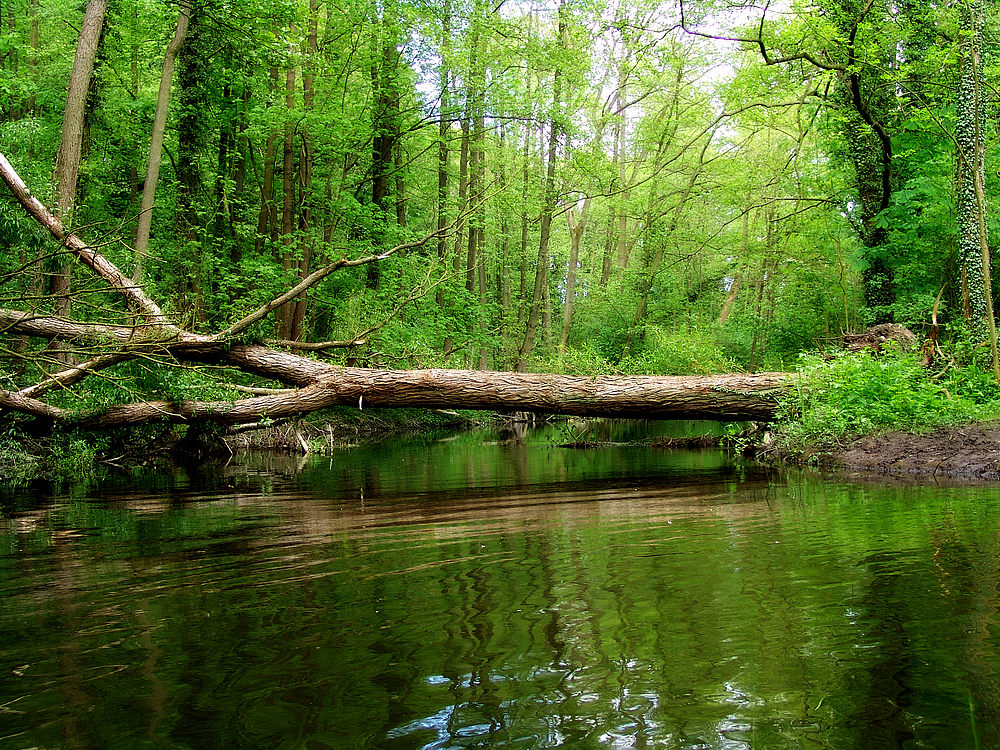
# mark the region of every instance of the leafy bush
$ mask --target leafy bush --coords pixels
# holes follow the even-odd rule
[[[587,343],[578,348],[569,347],[560,360],[552,363],[546,371],[566,374],[594,376],[617,373],[615,366],[605,358],[597,348],[591,344]]]
[[[626,355],[616,364],[609,360],[599,347],[589,342],[580,347],[569,347],[560,360],[542,363],[543,371],[587,375],[617,374],[634,375],[685,375],[730,372],[738,369],[734,362],[724,354],[721,348],[711,336],[691,331],[668,334],[653,326],[647,328],[645,347],[636,352]]]
[[[778,440],[793,451],[808,445],[820,446],[840,443],[845,438],[895,429],[919,431],[981,417],[1000,392],[994,386],[986,389],[984,373],[967,368],[956,371],[947,379],[928,370],[914,354],[891,350],[880,355],[841,353],[828,358],[814,353],[801,355],[795,390],[782,402],[777,429]]]
[[[731,359],[726,357],[718,343],[710,336],[696,331],[679,331],[668,334],[657,328],[649,327],[647,331],[647,344],[644,350],[624,357],[620,365],[622,371],[631,374],[674,375],[707,374],[735,371],[739,369]]]

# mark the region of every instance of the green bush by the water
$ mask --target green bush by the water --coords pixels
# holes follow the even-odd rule
[[[974,361],[961,367],[953,362],[942,369],[924,366],[919,354],[891,350],[880,354],[842,352],[833,355],[803,354],[798,367],[793,391],[782,400],[776,432],[781,445],[790,449],[835,445],[852,437],[892,430],[922,431],[945,425],[996,417],[1000,412],[1000,388],[991,372]]]

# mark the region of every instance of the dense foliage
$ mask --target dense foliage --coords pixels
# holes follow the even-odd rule
[[[106,10],[84,114],[81,168],[69,221],[191,330],[213,331],[256,308],[330,260],[378,253],[412,243],[377,264],[341,269],[249,331],[244,340],[338,343],[322,355],[354,364],[663,374],[791,367],[799,352],[835,342],[844,331],[890,319],[924,332],[938,297],[937,318],[957,330],[983,297],[968,258],[958,253],[956,108],[968,37],[958,5],[799,1],[780,14],[749,5],[607,0],[489,6],[478,0],[364,2],[342,6],[323,1],[117,0]],[[0,148],[48,205],[57,203],[56,155],[65,139],[64,110],[82,11],[80,2],[16,0],[3,6],[0,28]],[[14,203],[0,199],[1,306],[66,314],[59,256]],[[56,366],[42,351],[47,342],[9,336],[3,341],[3,388],[17,387]],[[81,320],[121,319],[127,312],[79,270],[73,270],[71,316]],[[175,395],[205,387],[200,374],[156,371],[157,391]],[[158,183],[147,178],[159,96],[168,93]],[[145,371],[134,362],[98,386],[123,398]],[[138,218],[156,183],[147,251],[135,254]],[[987,33],[975,91],[988,92],[991,38]],[[177,73],[161,91],[161,71],[173,45]],[[987,162],[996,147],[989,128],[983,135]]]

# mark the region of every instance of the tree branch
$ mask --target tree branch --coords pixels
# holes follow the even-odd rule
[[[772,66],[801,60],[805,60],[817,68],[828,71],[847,72],[848,67],[832,62],[829,58],[825,61],[808,52],[800,52],[792,55],[773,57],[769,54],[763,38],[766,14],[769,8],[770,2],[766,4],[761,15],[756,37],[743,37],[712,34],[689,28],[685,16],[683,0],[679,0],[680,20],[680,28],[688,35],[720,41],[729,41],[752,45],[758,48],[760,55],[766,65]]]
[[[0,177],[24,209],[44,227],[78,259],[119,293],[151,324],[159,326],[171,326],[170,322],[156,303],[146,295],[142,288],[134,284],[109,260],[71,233],[67,234],[62,224],[30,191],[4,155],[0,152]]]

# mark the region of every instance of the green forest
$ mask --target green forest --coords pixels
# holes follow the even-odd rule
[[[925,357],[964,373],[966,391],[989,392],[996,351],[989,239],[997,232],[996,125],[990,5],[846,0],[784,3],[575,0],[487,3],[480,0],[284,1],[12,0],[0,10],[0,149],[12,174],[47,208],[48,227],[13,190],[0,194],[0,409],[42,420],[157,399],[215,404],[266,398],[274,384],[305,386],[310,362],[391,370],[434,368],[588,375],[753,373],[796,369],[802,352],[838,347],[844,333],[883,323],[903,324],[925,342]],[[946,401],[962,389],[938,383],[935,393]]]

